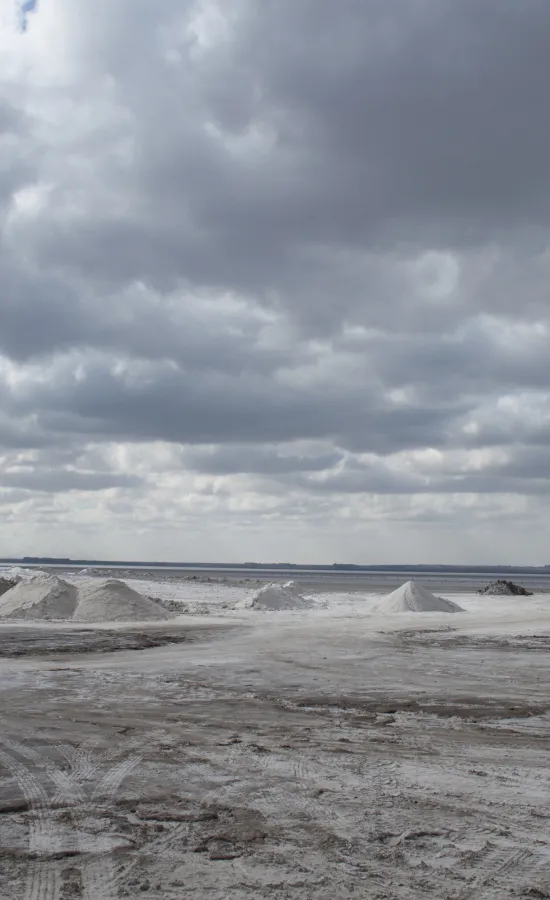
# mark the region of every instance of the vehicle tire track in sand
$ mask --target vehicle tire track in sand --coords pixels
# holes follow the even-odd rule
[[[110,760],[124,750],[124,745],[93,760],[90,748],[71,748],[67,745],[58,745],[58,750],[71,767],[68,772],[61,769],[36,751],[12,741],[4,741],[6,745],[46,774],[57,789],[56,793],[50,797],[38,780],[24,765],[7,753],[0,751],[0,759],[14,775],[32,812],[29,846],[31,852],[45,851],[81,854],[82,896],[87,900],[116,900],[115,871],[111,852],[102,850],[102,844],[108,847],[108,838],[98,838],[95,852],[91,849],[84,825],[84,819],[89,811],[85,802],[90,800],[94,803],[96,815],[99,801],[99,810],[107,817],[109,806],[121,784],[142,760],[141,755],[136,753],[116,765],[106,772],[88,798],[83,790],[80,781],[96,777],[107,756]],[[58,900],[61,880],[60,862],[33,860],[28,873],[25,900]],[[52,816],[52,807],[65,803],[70,809],[73,827],[72,832],[64,833],[55,840],[56,824]],[[127,745],[135,746],[135,741],[129,741]]]
[[[88,780],[92,779],[97,769],[97,764],[92,755],[92,745],[83,745],[75,747],[69,744],[57,744],[56,748],[66,761],[78,778],[82,780]]]
[[[82,894],[83,900],[117,900],[118,894],[115,877],[115,872],[113,860],[111,854],[107,854],[97,858],[84,861],[82,865]]]
[[[114,900],[118,897],[116,870],[112,854],[108,852],[103,853],[99,852],[94,857],[86,858],[82,865],[83,889],[83,900]],[[96,803],[101,800],[100,808],[106,816],[109,810],[109,801],[113,800],[122,783],[141,762],[142,756],[137,753],[116,765],[104,775],[92,793],[92,800]],[[78,823],[78,814],[75,818]]]
[[[73,777],[76,776],[78,780],[93,780],[101,766],[118,758],[124,753],[130,753],[141,748],[144,741],[131,738],[116,746],[94,756],[93,751],[98,741],[88,740],[76,746],[68,744],[57,744],[56,748],[70,766]],[[150,741],[150,736],[146,736],[146,740]]]
[[[255,797],[252,805],[267,816],[272,816],[274,807],[274,796],[282,792],[284,796],[283,806],[288,814],[313,822],[332,832],[339,839],[350,840],[365,826],[364,805],[356,798],[363,796],[365,805],[379,807],[380,803],[373,804],[373,796],[385,793],[381,783],[396,782],[391,776],[395,769],[395,764],[378,761],[362,768],[361,774],[345,769],[325,754],[322,762],[310,760],[302,751],[291,756],[266,748],[260,748],[254,744],[236,744],[227,748],[225,755],[217,760],[232,773],[247,770],[251,777],[254,773],[265,776],[263,784],[254,783]],[[205,797],[206,802],[211,802],[213,791]],[[339,802],[340,797],[346,804],[346,809]],[[373,815],[368,819],[371,828]]]
[[[123,782],[139,764],[142,760],[142,754],[135,754],[124,761],[122,761],[107,772],[101,779],[99,783],[92,793],[92,799],[96,801],[103,798],[105,806],[107,800],[112,800]]]
[[[495,896],[495,888],[488,888],[488,882],[495,880],[499,882],[498,887],[502,888],[501,879],[513,871],[515,876],[517,871],[525,868],[525,863],[533,859],[534,855],[526,848],[522,848],[510,853],[505,850],[498,850],[495,854],[496,860],[486,868],[474,882],[458,895],[457,900],[483,900],[489,889],[491,898]],[[518,880],[514,877],[514,881]]]
[[[31,817],[30,827],[31,831],[30,840],[30,852],[38,852],[38,844],[32,840],[33,825],[37,830],[36,834],[47,830],[45,820],[48,810],[49,799],[45,790],[36,777],[16,758],[0,749],[0,761],[4,766],[14,777],[28,806]]]
[[[48,796],[39,780],[17,759],[0,748],[0,761],[14,777],[28,805],[29,813],[29,853],[31,857],[28,867],[23,900],[59,900],[59,865],[41,857],[48,851],[55,852],[55,835],[53,831]],[[10,741],[10,747],[13,751],[21,749],[17,743]]]
[[[176,824],[169,832],[158,836],[152,842],[143,844],[139,848],[139,854],[126,862],[119,864],[112,876],[112,885],[117,889],[125,887],[128,883],[129,878],[137,867],[143,864],[143,859],[148,856],[153,856],[157,858],[163,854],[176,851],[182,854],[181,841],[187,837],[189,822]]]
[[[64,802],[71,804],[85,801],[85,796],[80,786],[75,780],[71,774],[58,767],[47,758],[34,750],[16,742],[7,740],[3,742],[7,747],[34,764],[36,768],[45,773],[57,789],[57,793],[51,797],[47,798],[47,803],[51,806]]]
[[[38,860],[34,859],[30,863],[27,875],[25,890],[24,895],[24,900],[57,900],[60,895],[61,878],[60,867],[57,861]]]

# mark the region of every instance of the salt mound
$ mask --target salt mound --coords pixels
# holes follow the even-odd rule
[[[0,596],[4,594],[11,589],[17,584],[17,580],[8,579],[0,576]]]
[[[54,575],[42,573],[29,580],[22,580],[0,597],[0,617],[7,618],[32,619],[67,619],[72,617],[76,606],[77,594],[75,587]]]
[[[512,596],[532,596],[534,593],[521,586],[516,584],[511,581],[503,579],[500,579],[477,591],[481,595]]]
[[[277,610],[306,609],[310,608],[314,605],[311,600],[304,597],[300,594],[298,586],[292,581],[284,583],[277,582],[266,584],[251,597],[237,603],[237,608],[251,608],[265,610]]]
[[[414,581],[409,581],[387,596],[377,605],[376,612],[387,614],[395,614],[409,612],[438,612],[453,613],[463,611],[462,607],[451,601],[436,596]]]
[[[121,581],[113,579],[101,582],[91,580],[78,588],[78,602],[73,617],[74,621],[89,622],[161,620],[171,618],[171,614],[160,603],[137,592]]]
[[[19,566],[2,566],[0,569],[0,575],[3,577],[15,582],[24,579],[29,580],[35,578],[39,574],[48,574],[41,570],[36,568],[32,569],[23,568]]]

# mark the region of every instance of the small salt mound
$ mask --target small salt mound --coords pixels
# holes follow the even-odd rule
[[[41,573],[28,580],[21,581],[5,593],[0,599],[0,617],[7,618],[30,619],[68,619],[72,617],[76,606],[77,598],[76,587],[53,575]]]
[[[510,596],[532,596],[534,593],[521,586],[516,584],[511,581],[503,579],[499,579],[483,588],[478,591],[478,594],[483,595]]]
[[[134,621],[158,620],[171,618],[171,614],[159,603],[137,592],[123,582],[115,579],[101,582],[91,580],[78,588],[78,601],[73,619],[81,622]]]
[[[280,583],[276,582],[265,585],[251,597],[240,601],[236,605],[237,608],[251,608],[263,610],[276,610],[309,609],[314,605],[310,600],[302,596],[299,592],[298,586],[292,582]]]
[[[451,601],[433,595],[419,584],[414,581],[409,581],[383,599],[376,607],[375,611],[384,614],[394,614],[410,612],[438,612],[453,613],[463,611],[462,607]]]

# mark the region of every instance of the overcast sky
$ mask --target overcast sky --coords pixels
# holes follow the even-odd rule
[[[391,563],[550,563],[550,2],[537,0],[40,0],[37,4],[0,0],[0,554],[189,560]]]

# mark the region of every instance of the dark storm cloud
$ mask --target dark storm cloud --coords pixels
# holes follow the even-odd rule
[[[79,362],[76,368],[62,367],[47,380],[32,381],[13,390],[4,387],[5,407],[15,416],[31,417],[41,432],[116,440],[144,441],[156,439],[184,444],[277,442],[304,439],[334,439],[353,450],[386,453],[408,448],[442,445],[457,415],[465,413],[468,407],[463,404],[432,406],[382,404],[374,390],[362,385],[324,381],[309,386],[282,384],[258,372],[252,377],[247,373],[231,376],[216,371],[202,372],[199,379],[195,369],[187,371],[170,364],[154,364],[118,371],[112,359],[99,358]]]
[[[78,345],[86,332],[87,321],[93,318],[91,309],[87,311],[81,302],[77,292],[58,277],[41,272],[30,272],[14,264],[7,254],[0,251],[0,280],[1,288],[0,311],[0,353],[14,360],[23,360],[30,357],[48,355],[53,351]]]
[[[310,170],[322,190],[315,196],[333,200],[332,214],[309,219],[310,227],[325,229],[328,240],[355,239],[401,225],[403,238],[425,237],[430,224],[464,240],[485,239],[487,232],[541,218],[548,223],[549,160],[545,150],[550,134],[550,124],[544,114],[550,68],[550,8],[541,0],[519,5],[513,0],[421,2],[338,4],[307,2],[298,5],[288,2],[269,4],[265,15],[255,18],[246,44],[262,82],[268,104],[285,109],[301,127],[296,129],[313,153]],[[318,179],[320,173],[335,175],[334,160],[341,162],[338,178]],[[311,213],[321,211],[312,203]]]
[[[111,350],[125,356],[154,360],[174,360],[200,371],[212,368],[230,373],[241,372],[251,367],[258,372],[266,372],[287,361],[289,349],[281,347],[262,348],[261,354],[255,346],[263,318],[242,304],[242,309],[223,309],[223,303],[213,304],[210,298],[187,289],[175,296],[161,297],[134,286],[116,295],[100,294],[81,281],[17,268],[6,255],[0,257],[0,280],[3,290],[0,300],[0,354],[21,362],[54,356],[56,352],[93,348]]]
[[[61,222],[33,231],[32,238],[42,260],[72,265],[95,279],[102,276],[122,282],[138,277],[166,286],[185,276],[193,282],[256,291],[295,288],[326,266],[312,263],[311,246],[364,250],[365,244],[395,246],[396,239],[420,246],[483,243],[510,238],[520,227],[548,224],[550,123],[544,112],[550,71],[550,7],[541,1],[518,5],[510,0],[422,2],[401,1],[388,7],[375,0],[362,3],[346,0],[336,8],[329,0],[296,4],[286,0],[277,4],[244,4],[230,40],[195,59],[189,39],[173,40],[180,54],[180,64],[162,65],[157,41],[136,40],[142,56],[124,46],[120,61],[113,61],[120,98],[133,117],[125,127],[138,150],[126,160],[100,154],[88,187],[100,176],[104,189],[118,191],[128,211],[112,216],[98,204],[68,230]],[[230,140],[242,140],[254,128],[267,133],[265,151],[231,151]],[[61,203],[72,183],[66,177],[51,201]],[[219,138],[206,125],[218,126]]]
[[[427,334],[415,333],[397,335],[393,334],[380,335],[365,341],[365,350],[374,361],[376,370],[387,386],[397,387],[414,386],[433,401],[436,397],[451,399],[461,395],[490,393],[518,388],[522,389],[546,390],[550,384],[550,360],[548,354],[549,331],[528,330],[525,334],[517,327],[499,328],[498,322],[474,320],[454,333],[442,334]]]
[[[58,435],[42,431],[34,417],[21,417],[12,409],[9,415],[4,411],[0,411],[0,450],[26,450],[48,448],[56,445],[59,441]],[[3,387],[2,400],[2,406],[7,406],[7,390]]]

